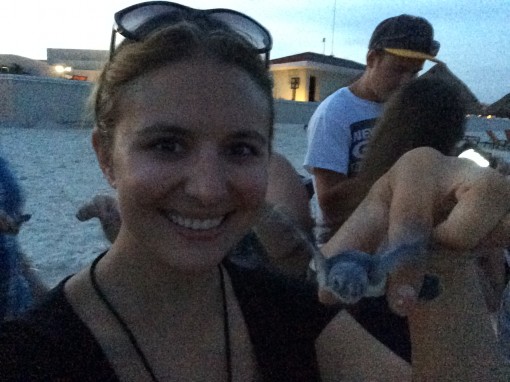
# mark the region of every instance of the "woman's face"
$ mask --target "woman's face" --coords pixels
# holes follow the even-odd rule
[[[270,101],[244,70],[208,59],[190,60],[173,63],[147,73],[127,85],[118,107],[119,119],[115,133],[111,157],[102,167],[113,187],[117,189],[122,222],[117,244],[142,256],[153,255],[174,267],[193,269],[217,264],[224,256],[247,232],[254,223],[265,197],[269,154]]]

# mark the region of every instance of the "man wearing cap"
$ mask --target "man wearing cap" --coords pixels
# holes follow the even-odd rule
[[[383,21],[375,28],[369,43],[366,68],[361,77],[350,86],[339,89],[324,100],[314,113],[308,125],[308,149],[305,159],[304,166],[312,175],[320,209],[317,219],[319,244],[328,238],[328,221],[335,222],[335,213],[339,207],[339,189],[343,180],[356,174],[364,151],[376,119],[382,112],[384,103],[395,90],[415,77],[422,70],[425,59],[438,62],[435,57],[439,49],[439,43],[433,39],[433,29],[430,23],[423,18],[403,14]]]
[[[328,227],[337,225],[337,215],[344,197],[342,190],[344,179],[356,175],[366,145],[369,139],[376,120],[382,112],[384,103],[394,91],[417,76],[422,69],[425,60],[437,61],[435,57],[439,49],[439,43],[433,39],[433,29],[430,23],[423,18],[404,14],[384,20],[375,28],[369,43],[366,68],[361,77],[348,87],[341,88],[325,99],[319,106],[313,115],[308,126],[308,149],[303,166],[313,175],[315,189],[319,205],[316,218],[316,236],[319,245],[327,241],[333,232]],[[348,310],[363,327],[398,355],[410,362],[411,358],[411,348],[407,320],[391,312],[384,297],[364,299]]]

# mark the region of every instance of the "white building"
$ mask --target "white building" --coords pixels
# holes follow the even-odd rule
[[[325,99],[329,95],[341,87],[351,84],[355,79],[359,78],[365,69],[365,65],[352,61],[310,52],[298,54],[271,60],[270,67],[274,80],[274,86],[273,95],[275,99],[279,99],[306,102],[319,102]]]

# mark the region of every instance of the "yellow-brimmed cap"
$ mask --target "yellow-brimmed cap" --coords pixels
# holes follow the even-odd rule
[[[435,58],[440,48],[440,43],[433,39],[433,27],[425,18],[403,14],[382,21],[375,29],[369,42],[369,49],[378,50],[382,50],[397,56],[416,59],[428,60],[436,62],[442,62]]]
[[[406,49],[388,48],[384,48],[383,50],[391,54],[401,57],[416,59],[428,60],[431,61],[438,63],[443,63],[435,57],[431,55],[422,52],[414,51]]]

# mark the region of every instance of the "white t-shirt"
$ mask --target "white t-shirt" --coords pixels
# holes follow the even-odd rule
[[[330,170],[350,176],[357,173],[362,157],[376,120],[382,112],[383,104],[363,99],[356,96],[346,87],[338,90],[325,99],[318,107],[312,116],[308,125],[308,147],[304,163],[304,168],[313,175],[313,168],[320,168]],[[312,210],[317,224],[316,235],[318,243],[322,241],[321,237],[327,237],[329,234],[323,220],[322,212],[318,206],[316,193],[312,200]],[[313,176],[314,187],[316,187],[314,178]]]
[[[382,112],[383,104],[356,97],[346,86],[333,93],[321,103],[312,116],[308,125],[308,148],[304,163],[304,168],[311,173],[312,168],[321,168],[348,175],[357,173],[359,165],[376,119]]]

